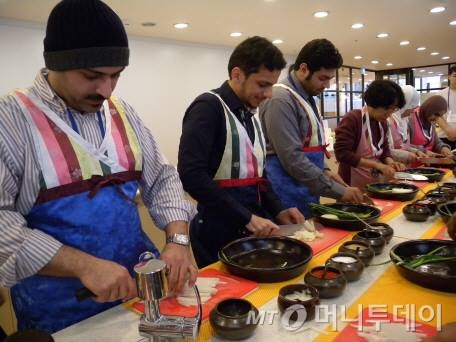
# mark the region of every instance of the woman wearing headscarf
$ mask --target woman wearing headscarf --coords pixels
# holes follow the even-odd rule
[[[449,146],[443,143],[437,135],[434,126],[435,121],[446,113],[447,109],[447,102],[441,95],[433,95],[423,102],[418,112],[413,113],[408,124],[410,140],[410,144],[421,146],[425,148],[428,151],[441,154],[445,156],[452,156]]]
[[[409,139],[408,124],[410,115],[419,108],[420,99],[419,94],[413,86],[409,85],[400,86],[404,94],[405,105],[391,115],[392,116],[388,119],[389,131],[389,140],[391,156],[394,160],[405,163],[415,162],[419,157],[426,157],[422,147],[418,146],[414,146],[410,144]]]

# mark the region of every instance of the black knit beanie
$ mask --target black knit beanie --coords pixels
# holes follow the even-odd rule
[[[128,39],[124,27],[120,18],[113,10],[100,0],[63,0],[57,4],[49,15],[44,42],[44,57],[46,67],[51,70],[58,71],[99,67],[118,66],[127,66],[129,59]]]

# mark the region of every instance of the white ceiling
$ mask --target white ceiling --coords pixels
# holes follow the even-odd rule
[[[143,36],[187,42],[218,45],[233,47],[248,36],[261,35],[273,40],[280,39],[284,41],[279,47],[286,54],[295,56],[306,42],[315,38],[328,38],[338,47],[344,58],[344,64],[376,70],[394,69],[403,67],[418,66],[456,62],[456,26],[450,26],[448,22],[456,20],[456,0],[106,0],[124,21],[129,35]],[[0,18],[32,22],[44,25],[51,9],[59,1],[55,0],[0,0]],[[313,17],[313,12],[321,10],[329,10],[329,17],[318,19]],[[429,10],[436,6],[445,6],[446,12],[430,15]],[[172,25],[178,22],[186,22],[190,25],[187,29],[177,30]],[[357,30],[352,29],[351,25],[357,21],[365,24],[364,28]],[[233,38],[228,35],[234,31],[243,32],[243,37]],[[381,32],[386,32],[390,34],[389,38],[380,39],[375,36]],[[151,27],[142,27],[142,22],[153,22],[157,25]],[[407,40],[411,43],[406,46],[398,45],[401,40]],[[419,52],[415,49],[420,46],[425,46],[427,50]],[[361,60],[354,60],[355,55],[364,56]],[[429,54],[434,51],[440,52],[436,57]],[[377,65],[370,63],[374,59],[380,61]],[[442,56],[450,56],[449,60],[442,60]],[[394,65],[387,67],[388,61]]]

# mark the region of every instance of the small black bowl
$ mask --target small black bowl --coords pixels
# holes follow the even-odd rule
[[[381,254],[386,244],[386,241],[379,232],[368,230],[362,230],[364,231],[357,232],[353,238],[353,240],[358,241],[363,241],[368,243],[373,249],[375,253],[375,255]]]
[[[437,211],[441,216],[444,222],[447,223],[450,218],[456,211],[456,201],[454,202],[450,202],[438,205],[437,207]]]
[[[252,310],[257,318],[259,313],[256,307],[247,300],[239,298],[229,298],[221,301],[211,310],[209,317],[210,324],[216,334],[223,338],[230,340],[237,340],[244,339],[252,335],[257,326],[258,321],[254,319],[248,319],[250,313]]]
[[[369,227],[366,229],[379,232],[381,235],[385,240],[387,244],[390,242],[393,236],[394,232],[393,228],[389,225],[385,223],[379,222],[374,222],[376,223],[371,223]]]
[[[426,206],[414,203],[412,203],[405,206],[402,211],[407,220],[417,222],[422,222],[426,221],[429,216],[431,216],[431,210]]]
[[[432,199],[424,198],[414,202],[412,203],[417,204],[423,206],[427,206],[429,209],[431,213],[431,216],[435,215],[437,211],[437,204],[432,201]]]
[[[355,281],[359,279],[364,269],[364,263],[355,254],[351,253],[340,252],[332,255],[330,257],[326,262],[327,267],[332,267],[342,271],[348,282]]]
[[[315,306],[320,304],[319,297],[319,291],[314,287],[308,284],[291,284],[283,287],[279,290],[279,294],[277,300],[279,310],[283,314],[290,307],[294,305],[302,305],[306,310],[306,321],[312,320],[315,316]],[[295,292],[308,294],[310,298],[305,300],[294,299],[294,300],[287,298],[287,296],[295,293]],[[296,321],[298,318],[298,314],[296,311],[291,314],[290,319],[292,321]]]
[[[416,185],[407,183],[374,183],[366,185],[366,190],[369,196],[370,197],[389,200],[400,201],[409,201],[414,199],[419,190],[419,189]],[[402,189],[407,192],[404,193],[396,192],[392,189]]]
[[[433,197],[439,198],[443,198],[447,201],[451,200],[452,196],[448,191],[444,191],[438,188],[435,189],[427,192],[426,191],[425,197],[428,198],[435,198]]]
[[[367,242],[361,241],[355,241],[346,241],[339,247],[338,251],[341,252],[350,253],[355,255],[360,258],[364,265],[367,267],[372,260],[375,254],[375,252],[371,246]]]
[[[343,292],[346,286],[347,281],[342,271],[335,268],[322,266],[316,266],[310,271],[305,274],[304,279],[305,283],[309,284],[318,289],[320,298],[332,298],[340,296]]]

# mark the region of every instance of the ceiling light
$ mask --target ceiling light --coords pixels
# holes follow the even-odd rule
[[[362,59],[362,56],[356,55],[358,56],[354,56],[354,59],[358,59],[356,60]]]
[[[434,52],[430,53],[430,55],[434,56],[439,55],[439,52]]]
[[[360,23],[356,23],[351,26],[353,29],[359,29],[364,27],[364,24]]]
[[[400,44],[402,46],[408,45],[411,43],[408,41],[401,41]]]
[[[443,59],[441,60],[446,60],[451,58],[449,56],[445,56],[441,58]]]
[[[329,15],[329,12],[327,11],[318,11],[314,13],[313,16],[317,18],[323,18]]]
[[[242,33],[240,32],[234,32],[230,33],[230,36],[233,37],[238,37],[242,36]]]
[[[175,25],[174,23],[174,28],[179,29],[184,29],[188,27],[189,25],[186,23],[176,23]]]
[[[441,73],[436,74],[439,76],[443,76],[445,74]]]
[[[152,22],[145,22],[141,23],[142,26],[147,27],[151,27],[156,26],[156,23]]]
[[[283,43],[283,40],[279,39],[276,39],[271,42],[274,44],[279,44]]]
[[[421,69],[421,70],[418,71],[421,72],[422,72],[422,73],[426,71],[425,69]]]
[[[456,26],[456,20],[454,20],[448,23],[451,24],[449,25]]]
[[[437,6],[439,7],[435,7],[430,10],[430,13],[440,13],[446,10],[446,8],[442,6]]]
[[[420,51],[426,50],[426,47],[419,47],[415,50]]]
[[[393,66],[393,63],[387,63],[386,66]]]
[[[373,64],[377,64],[380,62],[376,60],[372,60],[371,63]]]
[[[431,71],[428,71],[428,74],[433,74],[435,72]]]
[[[389,36],[389,34],[387,33],[381,33],[377,35],[377,38],[385,38]]]

